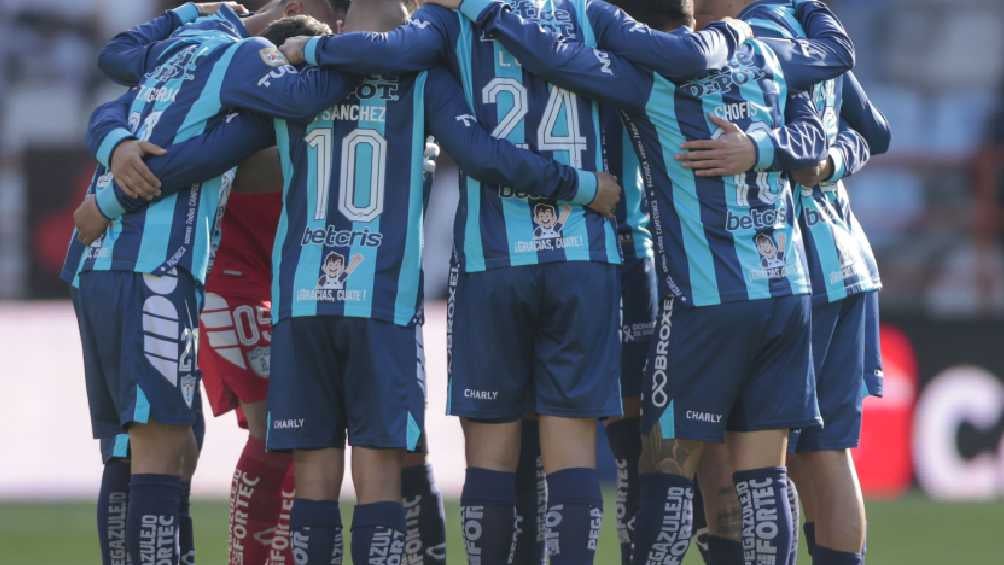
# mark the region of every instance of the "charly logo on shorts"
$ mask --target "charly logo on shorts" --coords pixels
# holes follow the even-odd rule
[[[144,352],[147,360],[172,386],[179,388],[188,407],[192,406],[197,387],[196,369],[198,330],[193,319],[182,319],[182,315],[189,317],[191,312],[180,313],[168,297],[177,289],[179,282],[177,270],[173,270],[161,276],[143,274],[143,280],[150,294],[143,303]]]

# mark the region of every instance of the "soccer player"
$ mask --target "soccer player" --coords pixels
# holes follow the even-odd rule
[[[449,412],[463,419],[468,469],[461,501],[468,558],[487,564],[508,563],[512,546],[521,420],[528,410],[540,414],[540,438],[548,489],[545,542],[549,559],[555,564],[592,562],[602,516],[602,501],[595,471],[595,419],[622,415],[619,387],[620,349],[617,328],[621,257],[613,224],[576,206],[562,225],[559,207],[548,208],[505,185],[491,187],[493,195],[465,176],[455,229],[457,254],[451,294],[451,363]],[[346,34],[317,41],[289,41],[285,47],[288,58],[356,72],[405,72],[445,63],[460,79],[477,118],[498,136],[569,163],[597,170],[602,164],[598,106],[526,72],[502,45],[481,35],[464,17],[428,4],[415,13],[410,23],[387,34]],[[704,69],[718,61],[725,61],[742,38],[728,23],[718,29],[661,41],[664,56],[688,68]],[[572,37],[591,38],[598,34],[582,0],[556,0],[524,7],[537,21]],[[633,21],[604,30],[623,39],[631,34]]]
[[[78,285],[74,294],[82,339],[94,435],[106,439],[127,430],[129,437],[131,471],[127,523],[128,552],[135,564],[156,555],[176,563],[180,557],[174,539],[181,500],[183,467],[193,451],[192,427],[198,411],[197,324],[203,284],[215,238],[213,234],[216,215],[229,190],[231,176],[219,177],[164,198],[135,213],[126,213],[138,200],[128,198],[106,173],[110,153],[123,141],[140,138],[162,144],[198,134],[211,121],[221,119],[222,105],[247,107],[288,117],[319,110],[328,100],[314,108],[299,93],[310,85],[333,101],[347,92],[346,82],[337,73],[278,73],[274,46],[264,40],[246,38],[250,33],[260,33],[281,10],[266,10],[243,20],[226,5],[213,15],[201,17],[199,7],[187,4],[150,24],[150,34],[188,22],[184,33],[150,46],[136,46],[137,30],[118,36],[102,54],[102,64],[117,71],[116,78],[140,82],[130,117],[132,128],[113,131],[104,139],[97,152],[101,166],[95,176],[84,208],[114,221],[105,234],[107,223],[94,230],[78,230],[68,252],[63,278]],[[118,65],[126,51],[143,61],[128,68]],[[262,77],[271,77],[267,84],[258,84]]]
[[[414,362],[420,350],[415,334],[420,315],[419,239],[424,198],[420,180],[425,136],[417,137],[411,118],[422,122],[420,95],[440,103],[425,105],[430,131],[473,175],[557,200],[588,203],[612,213],[618,189],[606,176],[573,171],[529,154],[518,155],[474,126],[459,87],[449,75],[434,71],[406,78],[373,77],[356,91],[358,102],[335,106],[317,117],[315,124],[277,123],[279,141],[300,145],[282,151],[294,179],[287,179],[284,217],[289,222],[275,248],[288,267],[275,267],[274,308],[273,374],[269,394],[269,441],[275,448],[309,446],[297,452],[297,496],[293,516],[295,538],[304,542],[293,549],[315,560],[328,560],[339,545],[341,524],[334,524],[340,480],[341,448],[346,426],[355,451],[356,485],[361,504],[357,507],[353,533],[356,562],[362,562],[372,551],[399,551],[404,520],[399,489],[391,502],[387,496],[401,478],[386,475],[400,465],[398,450],[419,440],[422,408]],[[326,351],[317,340],[341,349],[375,331],[387,335],[370,347],[360,343],[351,355],[339,351],[337,359],[351,366],[332,368],[355,385],[324,382],[330,371],[292,370],[293,364],[326,362],[303,353],[305,346],[320,354]],[[364,258],[339,290],[318,289],[323,249],[335,247],[347,258],[360,253]],[[327,177],[314,173],[325,161],[314,156],[339,156],[343,149],[373,158],[369,166],[352,171],[357,159],[343,160],[342,190],[335,184],[325,198]],[[337,333],[333,339],[310,330],[284,342],[283,328],[296,328],[329,323]],[[312,149],[302,134],[290,133],[310,127],[312,137],[331,135],[335,146]],[[357,229],[340,228],[343,217],[377,213],[371,220],[352,219]],[[386,184],[411,184],[409,193],[382,190]],[[303,419],[287,414],[303,412],[296,404],[315,405]],[[362,407],[359,397],[381,398],[379,404]],[[384,168],[386,163],[412,163],[411,167]],[[345,194],[363,194],[363,188],[372,196],[368,201]],[[332,414],[321,406],[339,406]],[[386,369],[367,369],[377,362]],[[296,275],[313,270],[312,278]],[[372,143],[358,147],[364,137]],[[336,223],[327,224],[324,212]],[[297,397],[284,403],[283,395]]]
[[[570,88],[622,106],[647,176],[664,304],[649,365],[650,384],[645,397],[642,502],[635,563],[678,563],[689,544],[691,481],[700,460],[700,441],[722,441],[727,429],[737,468],[735,483],[740,496],[757,485],[757,504],[770,511],[753,512],[751,497],[742,497],[749,535],[771,528],[783,533],[771,540],[753,540],[746,562],[785,563],[788,557],[787,510],[783,463],[787,427],[812,426],[818,422],[809,357],[809,286],[800,233],[793,216],[793,198],[783,175],[764,171],[776,159],[787,170],[817,163],[813,157],[825,153],[822,129],[805,94],[788,98],[786,88],[808,88],[812,77],[848,70],[836,57],[789,44],[771,48],[761,41],[749,41],[726,68],[695,80],[667,80],[673,64],[660,58],[648,38],[661,33],[642,27],[635,36],[637,45],[630,57],[660,68],[662,74],[642,73],[617,57],[565,39],[529,23],[501,3],[466,0],[460,10],[480,23],[484,33],[504,42],[526,67]],[[741,139],[747,155],[730,175],[754,166],[760,171],[722,179],[718,171],[690,173],[674,157],[686,139],[705,139],[721,127],[726,138]],[[756,395],[779,389],[795,389],[791,396],[765,404]],[[832,16],[822,5],[809,4],[820,22]],[[781,130],[785,114],[805,120]],[[710,391],[696,382],[710,378],[718,382]],[[726,117],[743,124],[750,134],[741,133]],[[735,349],[736,356],[720,354]]]
[[[805,237],[813,287],[813,350],[819,402],[825,428],[803,430],[793,437],[788,461],[805,507],[806,520],[804,527],[813,562],[819,565],[863,563],[866,540],[865,509],[850,449],[859,445],[862,403],[865,394],[882,396],[882,372],[878,326],[878,294],[881,282],[875,258],[867,238],[853,213],[842,179],[865,166],[869,155],[887,152],[891,137],[887,120],[872,104],[853,73],[819,84],[813,92],[816,106],[822,115],[831,147],[827,159],[804,173],[795,175],[799,218]],[[750,22],[758,36],[786,38],[806,38],[806,32],[789,3],[761,1],[748,6],[739,16]]]

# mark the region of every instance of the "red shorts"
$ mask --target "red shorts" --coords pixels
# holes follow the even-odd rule
[[[238,423],[243,428],[247,428],[246,418],[239,404],[261,402],[266,400],[270,367],[271,322],[271,302],[228,296],[207,292],[200,320],[200,332],[201,336],[198,362],[203,374],[203,381],[214,416],[219,416],[233,410],[237,411]]]

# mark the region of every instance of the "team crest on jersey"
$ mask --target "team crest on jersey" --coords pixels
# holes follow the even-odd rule
[[[786,277],[787,273],[784,248],[786,240],[784,233],[775,235],[765,232],[761,232],[754,236],[754,244],[759,255],[762,269],[753,273],[755,278],[768,279]]]
[[[279,67],[288,65],[288,62],[286,58],[278,48],[274,47],[268,47],[259,51],[260,58],[267,66],[274,67]]]
[[[248,364],[253,372],[260,378],[268,378],[270,374],[270,348],[266,347],[257,347],[247,352]]]

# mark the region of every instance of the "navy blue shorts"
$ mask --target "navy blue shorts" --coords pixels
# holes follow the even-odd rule
[[[619,266],[594,262],[569,262],[507,268],[475,273],[451,273],[448,340],[450,353],[447,413],[476,420],[509,421],[519,419],[529,412],[552,416],[582,418],[600,418],[622,415],[620,387],[621,360],[619,331],[621,274]]]
[[[320,316],[284,319],[273,327],[271,351],[271,371],[267,402],[268,411],[267,446],[271,450],[342,448],[347,440],[350,445],[359,447],[415,450],[420,446],[424,429],[425,393],[424,353],[421,326],[406,327],[374,319]]]
[[[101,454],[103,463],[107,463],[115,459],[129,459],[131,454],[128,434],[122,433],[110,438],[103,438],[99,440],[99,447]],[[206,431],[204,418],[200,408],[198,418],[193,426],[193,430],[199,451],[201,453]]]
[[[126,430],[130,424],[154,422],[178,425],[195,425],[201,418],[201,399],[197,362],[198,318],[202,297],[202,287],[186,271],[173,271],[162,276],[122,271],[97,271],[81,273],[79,288],[72,294],[80,332],[93,436],[97,439],[112,439]]]
[[[779,298],[701,307],[675,307],[672,299],[664,300],[646,367],[643,406],[643,433],[659,424],[663,440],[676,438],[717,443],[723,441],[726,431],[751,431],[775,429],[794,429],[821,425],[815,393],[810,339],[812,307],[809,295]]]
[[[825,427],[821,429],[807,429],[793,435],[791,441],[792,448],[799,452],[810,451],[839,450],[857,447],[860,439],[863,400],[867,395],[882,396],[882,365],[879,338],[879,303],[877,291],[849,296],[843,300],[815,305],[813,312],[813,348],[817,394]]]
[[[621,342],[622,346],[621,373],[621,389],[624,397],[640,397],[642,377],[651,339],[654,332],[659,308],[656,287],[656,276],[654,258],[632,260],[623,265],[621,274],[622,296]]]

